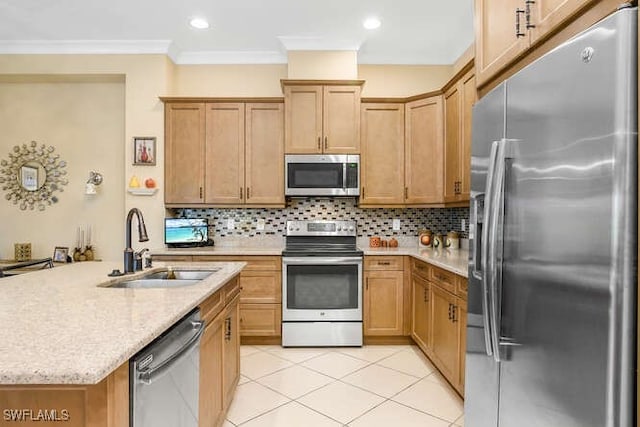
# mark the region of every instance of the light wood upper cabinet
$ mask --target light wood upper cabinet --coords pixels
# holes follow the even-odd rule
[[[322,138],[323,128],[322,124],[323,90],[323,86],[284,86],[285,106],[285,147],[286,153],[313,154],[322,152]]]
[[[244,200],[244,183],[245,149],[244,139],[245,125],[245,109],[243,103],[211,103],[206,105],[206,138],[205,203],[212,204],[241,204]]]
[[[439,95],[407,103],[405,108],[405,204],[435,204],[443,202],[443,170],[444,148],[443,113],[442,96]]]
[[[361,86],[324,86],[323,101],[323,152],[334,154],[351,154],[360,152],[360,110]]]
[[[204,199],[204,162],[202,154],[205,146],[205,105],[201,103],[184,103],[182,104],[167,104],[165,108],[165,203],[202,203]]]
[[[477,99],[477,93],[475,85],[475,74],[473,68],[456,82],[444,95],[445,113],[445,150],[444,173],[444,199],[445,203],[454,202],[463,202],[469,200],[470,186],[471,132],[471,121],[472,107]]]
[[[283,81],[283,86],[285,98],[285,153],[290,154],[316,154],[320,153],[335,154],[355,154],[360,152],[360,113],[361,81],[354,85],[292,84]]]
[[[597,2],[596,0],[537,0],[530,5],[532,23],[536,26],[530,29],[531,35],[531,45],[550,34],[554,30],[560,26],[566,21],[578,13],[583,8]]]
[[[400,103],[363,103],[361,107],[361,151],[361,182],[360,205],[399,205],[404,203],[404,104]]]
[[[283,103],[248,103],[246,107],[245,154],[246,161],[245,178],[246,191],[245,196],[246,204],[284,204],[284,137],[283,133],[284,113]]]
[[[524,9],[524,0],[504,0],[500,1],[482,0],[475,0],[475,29],[476,33],[475,44],[475,56],[478,86],[480,86],[512,62],[529,47],[529,34],[526,28],[525,18],[521,12],[518,16],[520,23],[520,36],[516,36],[516,9]]]
[[[365,336],[378,335],[390,336],[395,335],[403,335],[403,271],[379,270],[365,272],[364,308],[363,319]]]
[[[499,73],[540,43],[559,31],[580,14],[603,1],[591,0],[508,0],[499,1],[483,0],[475,0],[475,55],[478,87],[482,87]],[[608,2],[612,5],[605,5],[599,13],[607,14],[614,11],[619,2]],[[516,33],[516,24],[519,20],[519,37]]]
[[[235,103],[219,102],[195,103],[170,102],[165,105],[166,117],[165,150],[165,204],[171,207],[190,205],[227,205],[284,206],[284,107],[282,102],[249,103],[239,102]]]

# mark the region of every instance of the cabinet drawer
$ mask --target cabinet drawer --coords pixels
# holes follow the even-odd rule
[[[433,282],[452,293],[456,292],[457,275],[451,272],[441,269],[437,267],[431,266],[431,269],[429,279]]]
[[[206,324],[207,324],[215,318],[217,314],[221,312],[224,306],[224,292],[222,289],[217,291],[200,304],[201,317]]]
[[[240,290],[240,281],[237,275],[224,287],[225,298],[225,305],[227,305],[239,294]]]
[[[240,304],[240,331],[242,336],[281,336],[281,304]]]
[[[368,256],[364,258],[364,270],[403,270],[403,256]]]
[[[253,271],[241,274],[240,283],[241,294],[240,299],[240,303],[281,303],[281,290],[282,284],[280,272],[262,271]]]
[[[457,295],[466,301],[467,299],[467,295],[468,281],[466,278],[458,276],[457,279]]]
[[[243,269],[243,273],[249,271],[281,271],[281,257],[277,256],[227,256],[205,255],[199,255],[194,257],[194,261],[201,262],[201,261],[222,262],[246,262],[247,266]]]
[[[167,255],[161,254],[163,255],[152,255],[152,260],[156,261],[167,262],[191,262],[193,258],[191,255]]]
[[[424,262],[414,259],[412,259],[412,273],[417,275],[425,279],[429,280],[430,278],[430,273],[431,269],[430,265]]]

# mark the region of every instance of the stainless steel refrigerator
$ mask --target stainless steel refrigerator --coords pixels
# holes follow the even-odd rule
[[[465,403],[465,426],[472,427],[628,427],[635,425],[635,392],[637,244],[637,8],[623,8],[534,62],[485,95],[474,108],[472,134],[470,248]]]

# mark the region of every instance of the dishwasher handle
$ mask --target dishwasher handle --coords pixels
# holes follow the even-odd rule
[[[204,321],[191,321],[192,325],[197,332],[178,350],[157,366],[152,368],[141,370],[138,374],[138,379],[145,384],[151,384],[166,371],[172,367],[170,366],[184,354],[191,350],[195,346],[197,345],[204,331]]]

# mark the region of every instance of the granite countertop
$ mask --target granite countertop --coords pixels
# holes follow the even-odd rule
[[[239,262],[216,263],[221,269],[196,285],[169,289],[135,289],[98,287],[99,284],[120,281],[123,277],[115,278],[106,277],[112,269],[123,268],[120,262],[84,262],[0,279],[0,384],[96,384],[139,351],[241,271],[246,264]],[[208,269],[214,265],[207,263],[170,263],[176,267]],[[125,277],[129,279],[160,269],[168,263],[155,262],[153,268]]]
[[[468,265],[469,251],[464,249],[452,250],[448,249],[440,250],[436,250],[432,248],[423,248],[416,246],[404,246],[406,247],[386,248],[376,248],[364,247],[362,248],[366,256],[385,255],[407,255],[426,262],[466,278],[468,277]]]
[[[469,252],[465,249],[460,249],[456,251],[448,249],[444,250],[435,250],[431,248],[421,248],[415,243],[418,237],[410,237],[403,239],[399,248],[368,248],[368,240],[364,238],[358,238],[358,247],[363,250],[365,255],[407,255],[429,263],[464,277],[468,277],[468,260]],[[152,255],[184,255],[257,256],[261,255],[280,256],[284,247],[284,239],[247,238],[224,241],[212,247],[178,248],[173,249],[165,248],[156,249],[151,251]]]

